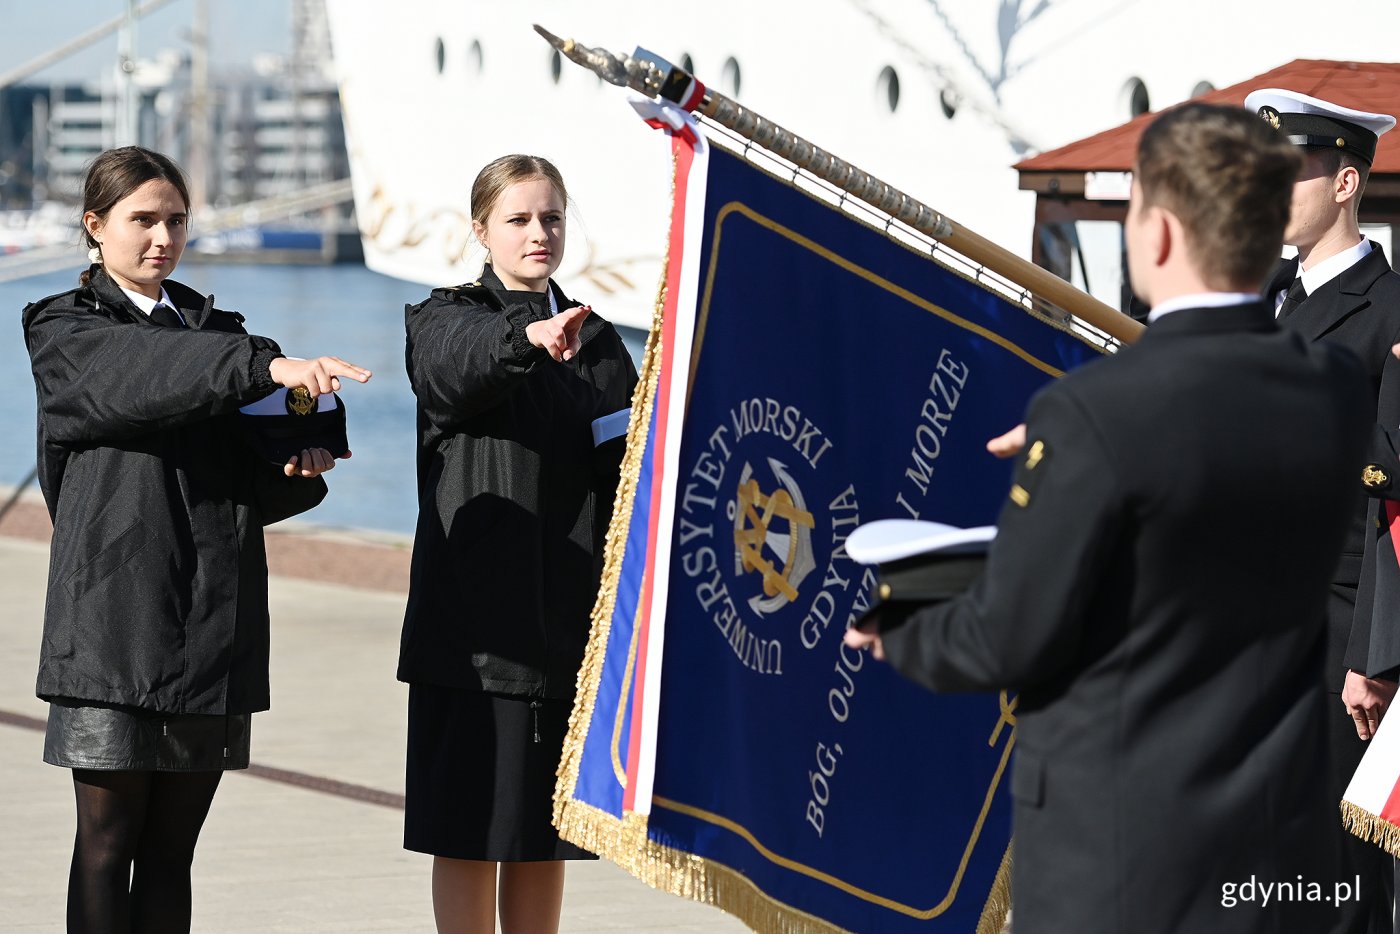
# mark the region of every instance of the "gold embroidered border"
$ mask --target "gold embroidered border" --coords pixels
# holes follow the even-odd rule
[[[704,293],[697,321],[695,345],[692,351],[692,373],[698,363],[703,342],[718,263],[718,257],[724,221],[736,213],[897,297],[954,325],[977,335],[1006,350],[1035,368],[1055,378],[1063,376],[1065,372],[1036,357],[1023,348],[997,333],[951,312],[851,261],[805,236],[760,213],[742,202],[730,201],[717,212]],[[985,286],[979,286],[993,295]]]
[[[828,873],[772,851],[747,828],[725,816],[656,795],[652,799],[653,806],[667,809],[724,829],[740,837],[767,861],[790,871],[823,883],[858,899],[919,920],[926,920],[941,915],[952,905],[990,809],[996,792],[1009,761],[1015,736],[1006,744],[994,775],[989,783],[982,806],[947,892],[938,904],[926,909],[919,909],[859,887]]]
[[[627,704],[636,662],[641,628],[639,624],[640,612],[634,622],[626,660],[624,675],[615,716],[610,751],[613,770],[620,786],[625,788],[628,783],[625,764],[621,760],[620,747]]]
[[[735,915],[760,934],[846,934],[846,930],[766,895],[745,875],[719,862],[660,845],[647,837],[647,819],[629,811],[621,820],[581,802],[573,802],[569,824],[560,828],[563,837],[615,863],[650,887],[721,909]]]
[[[569,805],[567,821],[559,826],[562,837],[611,861],[642,882],[658,890],[720,909],[734,915],[759,934],[848,934],[847,930],[764,894],[746,875],[720,862],[658,844],[649,838],[646,819],[629,811],[620,819],[576,800]],[[1008,845],[974,934],[1000,934],[1010,910],[1010,878],[1013,851]]]
[[[1015,307],[1019,304],[1016,299],[983,281],[979,273],[968,273],[961,265],[973,266],[980,271],[986,267],[953,249],[910,228],[911,233],[926,241],[926,245],[918,247],[899,237],[893,235],[889,226],[876,224],[863,214],[846,211],[805,187],[795,184],[792,173],[777,173],[763,163],[745,158],[744,154],[730,146],[732,138],[720,135],[717,145],[711,136],[712,147],[744,161],[749,167],[814,202],[837,212],[864,228],[882,236],[897,247],[931,262],[942,270],[1005,300]],[[1042,324],[1059,331],[1100,354],[1108,354],[1108,349],[1078,333],[1070,324],[1046,313],[1044,308],[1036,305],[1037,300],[1042,306],[1057,307],[1041,298],[1032,290],[999,273],[989,273],[1014,290],[1018,290],[1033,299],[1030,306],[1019,305],[1021,311]],[[957,256],[960,265],[951,265],[938,257],[940,252]],[[881,213],[870,204],[858,204],[860,208],[877,214]],[[797,172],[819,182],[811,173],[794,165]],[[788,161],[771,153],[767,153],[783,162]],[[701,121],[707,127],[713,125],[706,119]]]

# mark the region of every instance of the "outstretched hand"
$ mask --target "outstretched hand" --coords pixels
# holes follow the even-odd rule
[[[323,356],[310,360],[296,360],[284,357],[274,359],[270,364],[269,373],[274,382],[290,389],[304,387],[313,398],[340,390],[340,378],[348,378],[364,384],[372,377],[372,372],[333,356]]]
[[[591,306],[583,305],[562,311],[548,319],[531,323],[524,331],[531,344],[545,351],[558,363],[572,359],[581,347],[579,331],[585,318],[591,313]]]

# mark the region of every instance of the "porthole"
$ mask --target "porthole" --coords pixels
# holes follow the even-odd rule
[[[881,71],[877,81],[877,97],[887,105],[890,112],[895,112],[898,106],[900,93],[899,80],[897,73],[891,66],[886,66]]]
[[[1140,78],[1132,77],[1125,83],[1122,93],[1122,98],[1130,117],[1136,117],[1148,112],[1150,108],[1150,99],[1146,85]]]
[[[561,79],[562,69],[562,56],[558,49],[552,49],[550,57],[550,71],[553,82],[557,85]]]
[[[722,71],[722,85],[727,88],[730,95],[734,97],[739,96],[741,84],[741,72],[739,64],[735,58],[729,56],[724,65]]]
[[[939,100],[940,108],[946,118],[952,119],[956,112],[959,101],[957,93],[950,88],[944,87],[939,94]]]
[[[468,58],[471,66],[475,73],[479,74],[483,71],[484,63],[483,49],[479,40],[473,40],[469,49]]]
[[[436,69],[439,75],[444,71],[446,56],[444,41],[439,36],[435,43],[435,55]]]

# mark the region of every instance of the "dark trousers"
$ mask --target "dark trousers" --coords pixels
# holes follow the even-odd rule
[[[1345,882],[1360,877],[1360,899],[1339,903],[1337,923],[1332,929],[1333,934],[1392,934],[1392,909],[1395,877],[1392,857],[1378,846],[1348,833],[1337,818],[1337,831],[1342,837],[1339,868],[1335,877]],[[1330,800],[1339,802],[1368,745],[1357,736],[1353,722],[1342,707],[1339,695],[1328,694],[1334,708],[1327,715],[1330,768],[1332,783]]]

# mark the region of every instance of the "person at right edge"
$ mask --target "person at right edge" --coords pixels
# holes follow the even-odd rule
[[[1263,294],[1281,326],[1311,341],[1325,341],[1348,348],[1363,362],[1370,386],[1365,412],[1374,423],[1370,448],[1356,467],[1359,484],[1341,560],[1334,573],[1326,610],[1328,632],[1324,678],[1330,701],[1326,726],[1332,802],[1340,801],[1387,706],[1395,696],[1400,668],[1400,617],[1372,630],[1377,619],[1374,577],[1381,554],[1375,549],[1384,507],[1374,496],[1400,496],[1392,480],[1396,432],[1400,425],[1400,363],[1390,350],[1400,339],[1400,277],[1391,268],[1380,245],[1361,236],[1357,213],[1381,134],[1395,126],[1395,117],[1352,109],[1284,89],[1260,89],[1249,94],[1244,104],[1301,149],[1306,165],[1292,191],[1290,220],[1283,242],[1298,249],[1297,258],[1279,263]],[[1342,880],[1360,880],[1360,900],[1342,902],[1335,934],[1391,934],[1395,865],[1385,850],[1351,835],[1337,822],[1342,850],[1337,875]]]
[[[1136,343],[1054,380],[1031,398],[1023,430],[1025,445],[981,577],[952,600],[901,607],[891,602],[845,633],[847,645],[870,647],[905,676],[937,691],[1018,690],[1015,761],[1010,781],[1014,835],[1013,901],[1015,934],[1311,934],[1327,930],[1345,893],[1332,888],[1339,817],[1323,774],[1325,699],[1319,688],[1327,588],[1345,536],[1355,477],[1370,426],[1364,374],[1351,352],[1279,329],[1259,291],[1280,252],[1289,205],[1279,196],[1299,176],[1300,155],[1245,109],[1194,103],[1158,115],[1141,134],[1124,234],[1133,289],[1151,308],[1149,327]]]

